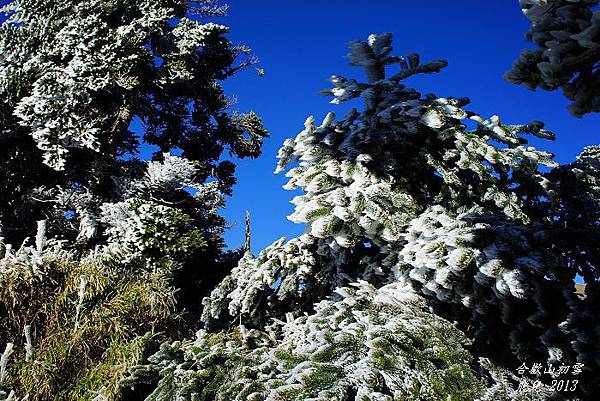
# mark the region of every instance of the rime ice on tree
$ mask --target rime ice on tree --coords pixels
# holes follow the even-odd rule
[[[357,394],[378,394],[374,399],[390,400],[401,397],[403,386],[382,385],[376,391],[368,382],[351,381],[353,361],[366,362],[357,354],[381,343],[368,336],[380,331],[379,323],[401,319],[405,311],[381,321],[371,321],[360,305],[363,296],[405,308],[413,301],[427,304],[432,315],[456,321],[459,328],[474,342],[464,348],[480,358],[472,358],[491,380],[474,383],[460,382],[459,388],[475,390],[482,399],[532,397],[512,387],[511,376],[493,363],[508,364],[529,357],[597,362],[597,325],[588,326],[577,317],[595,310],[594,301],[576,298],[572,282],[577,272],[599,264],[590,252],[598,238],[595,198],[597,183],[597,152],[591,147],[572,165],[559,166],[548,153],[528,145],[528,136],[551,140],[555,136],[538,121],[523,125],[507,125],[497,115],[486,119],[467,109],[468,99],[424,96],[403,84],[413,74],[437,72],[447,64],[443,61],[421,64],[418,56],[398,57],[391,54],[391,34],[369,36],[368,41],[350,43],[350,63],[364,67],[368,83],[333,75],[334,88],[323,92],[337,104],[360,97],[365,101],[363,110],[353,109],[340,121],[330,112],[319,125],[309,116],[301,133],[283,143],[277,173],[287,169],[288,189],[301,188],[291,220],[306,225],[306,233],[289,241],[278,240],[255,257],[248,253],[226,279],[203,302],[205,327],[196,343],[165,344],[148,365],[137,367],[130,383],[159,378],[160,384],[153,394],[160,400],[168,389],[210,397],[242,399],[272,399],[284,393],[316,399],[352,399]],[[581,196],[586,191],[588,222],[580,221],[579,239],[585,247],[574,252],[567,239],[575,204],[568,186]],[[248,355],[235,361],[244,367],[218,379],[204,360],[228,361],[236,355]],[[361,365],[362,376],[401,382],[420,369],[397,376],[379,370],[375,361]],[[344,323],[357,338],[366,333],[366,346],[340,354],[330,350],[344,343]],[[323,364],[338,356],[342,358],[332,365],[341,371],[323,370],[311,356],[323,352]],[[390,333],[384,354],[401,355]],[[305,337],[291,348],[299,347],[296,353],[279,348],[301,334]],[[430,384],[424,383],[415,397],[432,398]],[[200,381],[180,386],[183,377],[198,377]],[[245,374],[260,376],[254,388]],[[320,372],[320,379],[313,382],[309,372]],[[547,387],[535,397],[550,397]],[[589,297],[597,297],[596,287],[590,286]],[[217,331],[228,327],[235,332],[231,334]],[[415,348],[405,358],[417,358]],[[268,381],[271,373],[282,380]],[[276,330],[278,323],[291,330]],[[593,384],[583,391],[593,391]]]
[[[580,117],[587,113],[600,111],[600,84],[598,70],[600,59],[599,47],[600,15],[597,9],[598,0],[518,0],[523,12],[532,24],[525,37],[538,48],[524,50],[511,68],[505,75],[505,79],[510,82],[525,85],[531,89],[540,88],[546,90],[562,89],[566,98],[572,101],[569,110],[573,115]]]

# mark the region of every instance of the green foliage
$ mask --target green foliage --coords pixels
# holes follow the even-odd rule
[[[472,358],[466,348],[469,342],[455,326],[431,313],[425,301],[406,286],[396,283],[377,289],[364,281],[351,288],[340,288],[336,299],[322,301],[315,306],[315,314],[284,322],[275,322],[263,332],[239,327],[231,331],[212,334],[200,330],[195,341],[166,343],[149,360],[150,364],[134,367],[124,386],[159,382],[147,400],[163,401],[177,399],[216,400],[351,400],[407,400],[440,399],[472,400],[483,391],[483,379],[472,370]]]
[[[2,384],[3,389],[13,389],[18,396],[42,400],[92,400],[100,390],[110,400],[116,400],[121,391],[119,384],[129,367],[143,361],[147,348],[171,335],[184,335],[189,332],[183,325],[183,320],[175,311],[174,290],[172,286],[173,275],[178,266],[173,261],[166,261],[153,271],[148,271],[143,263],[135,262],[124,265],[104,255],[96,255],[80,261],[47,251],[42,255],[41,263],[7,254],[0,263],[0,313],[3,317],[0,333],[0,343],[12,342],[16,350],[8,362],[7,377]],[[30,342],[24,335],[27,326],[31,330]]]
[[[164,263],[170,260],[185,260],[186,256],[202,250],[208,245],[201,231],[192,225],[193,221],[191,217],[175,208],[132,198],[120,204],[108,205],[104,208],[104,218],[109,225],[107,232],[110,242],[113,246],[108,249],[122,256],[124,263],[132,260],[145,261],[151,263]]]

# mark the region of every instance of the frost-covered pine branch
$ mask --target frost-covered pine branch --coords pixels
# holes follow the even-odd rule
[[[600,111],[600,88],[598,67],[600,66],[600,42],[597,37],[600,32],[600,15],[597,10],[598,0],[518,0],[523,12],[532,25],[525,37],[537,47],[532,49],[525,49],[514,63],[510,71],[505,74],[505,79],[510,82],[525,85],[531,89],[540,88],[546,90],[562,89],[566,98],[572,102],[568,109],[573,115],[580,117],[587,113]]]

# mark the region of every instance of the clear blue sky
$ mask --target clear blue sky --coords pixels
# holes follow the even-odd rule
[[[393,32],[396,54],[419,53],[423,60],[442,58],[448,60],[449,65],[442,73],[411,80],[410,84],[423,93],[435,93],[440,96],[469,97],[472,102],[469,108],[485,117],[498,113],[506,123],[525,123],[535,120],[545,121],[547,128],[558,134],[555,142],[532,142],[556,154],[557,161],[564,163],[573,160],[584,145],[599,144],[600,115],[595,114],[577,120],[566,111],[567,101],[560,92],[532,91],[503,81],[502,76],[523,48],[531,46],[524,38],[529,23],[521,13],[517,0],[406,1],[390,0],[369,1],[349,0],[307,1],[255,0],[229,0],[230,10],[225,22],[230,26],[232,41],[249,45],[259,57],[267,75],[259,78],[249,70],[224,84],[230,93],[238,97],[240,110],[254,110],[262,116],[271,136],[265,143],[263,155],[260,159],[239,162],[238,183],[224,213],[234,227],[227,233],[226,240],[233,247],[243,243],[243,215],[248,208],[252,215],[253,239],[252,249],[255,253],[281,236],[293,237],[303,231],[303,227],[287,221],[286,217],[294,208],[289,202],[294,194],[280,188],[286,181],[284,174],[273,175],[277,151],[285,138],[294,136],[302,129],[305,118],[313,114],[318,121],[329,111],[339,110],[341,116],[345,107],[328,104],[329,99],[318,95],[320,90],[328,87],[327,78],[333,74],[360,78],[360,69],[348,66],[344,57],[347,53],[346,45],[350,40],[365,39],[370,33]]]
[[[560,92],[535,92],[504,82],[502,76],[523,49],[531,45],[523,38],[529,24],[520,11],[517,0],[465,0],[450,2],[446,0],[415,1],[381,0],[377,1],[345,0],[313,1],[287,0],[229,0],[229,16],[219,21],[231,27],[230,37],[234,43],[249,45],[260,59],[266,75],[261,78],[249,69],[224,84],[229,95],[238,97],[237,107],[242,111],[254,110],[260,114],[272,136],[265,141],[263,156],[256,160],[243,160],[238,163],[238,181],[224,214],[233,227],[226,233],[226,241],[232,249],[243,243],[244,215],[246,208],[252,213],[253,249],[256,253],[281,236],[293,237],[303,232],[303,227],[287,221],[286,217],[294,210],[289,202],[295,194],[281,188],[286,181],[284,174],[274,175],[277,151],[285,138],[294,136],[300,131],[307,116],[312,115],[319,120],[329,111],[338,111],[341,116],[346,107],[330,105],[328,99],[317,94],[329,85],[326,79],[333,74],[360,78],[359,69],[348,66],[344,57],[347,53],[346,44],[351,40],[364,39],[371,33],[393,32],[396,54],[420,53],[423,60],[442,58],[449,60],[449,66],[440,74],[410,80],[409,84],[424,93],[433,92],[440,96],[469,97],[473,102],[468,108],[486,117],[498,113],[506,123],[524,123],[534,120],[541,120],[558,135],[556,142],[534,143],[555,153],[560,163],[570,162],[585,145],[599,143],[600,115],[596,114],[577,119],[567,113],[567,102]]]

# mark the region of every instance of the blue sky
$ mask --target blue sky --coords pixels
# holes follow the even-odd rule
[[[328,87],[327,78],[333,74],[360,78],[360,69],[348,65],[344,56],[348,53],[346,45],[350,40],[365,39],[370,33],[393,32],[396,54],[420,53],[422,60],[444,58],[450,65],[440,74],[411,79],[408,83],[423,93],[435,93],[440,96],[470,97],[472,103],[468,108],[486,117],[497,114],[507,123],[525,123],[539,119],[558,135],[555,142],[532,141],[535,145],[555,153],[558,162],[571,162],[585,145],[599,143],[600,116],[596,114],[577,119],[567,112],[568,101],[558,92],[532,91],[503,81],[502,76],[523,49],[531,45],[524,38],[529,23],[521,13],[517,0],[405,1],[382,0],[376,1],[342,0],[317,1],[245,0],[230,0],[229,16],[223,22],[231,27],[230,37],[234,42],[248,44],[260,59],[266,75],[261,78],[251,71],[244,72],[224,84],[229,93],[238,97],[237,107],[242,111],[253,110],[261,115],[272,136],[266,142],[261,159],[240,161],[238,169],[238,183],[224,213],[234,227],[225,235],[228,243],[232,248],[243,243],[244,212],[247,208],[252,213],[253,251],[257,252],[281,236],[292,237],[301,233],[304,228],[285,219],[294,209],[289,202],[295,194],[280,188],[286,181],[283,174],[273,175],[277,151],[285,138],[294,136],[300,131],[307,116],[314,115],[317,120],[322,119],[329,110],[343,116],[344,106],[329,105],[329,99],[318,95],[319,91]]]
[[[232,249],[243,244],[244,218],[245,210],[250,210],[252,216],[253,248],[255,254],[281,236],[293,237],[303,232],[303,227],[290,222],[285,218],[294,210],[289,202],[295,194],[281,189],[286,180],[283,174],[273,175],[277,151],[286,138],[295,136],[302,128],[307,116],[312,115],[319,120],[330,110],[342,115],[347,107],[330,105],[328,98],[319,96],[319,91],[330,86],[326,80],[333,74],[361,78],[360,70],[348,65],[344,56],[348,53],[346,45],[350,40],[364,39],[371,33],[393,32],[396,54],[420,53],[422,60],[443,58],[449,61],[449,66],[440,74],[412,79],[407,83],[424,93],[435,93],[440,96],[469,97],[472,101],[469,109],[487,117],[498,113],[506,123],[526,123],[532,120],[543,120],[549,129],[557,133],[557,140],[553,142],[532,141],[537,145],[556,154],[556,159],[563,163],[571,161],[585,145],[599,143],[598,132],[600,114],[589,115],[581,119],[574,118],[566,111],[567,101],[560,92],[529,91],[525,88],[503,82],[502,76],[523,49],[531,45],[523,38],[529,24],[519,9],[518,0],[465,0],[450,2],[446,0],[414,1],[383,0],[375,1],[347,0],[312,1],[287,0],[229,0],[229,15],[217,21],[231,27],[230,39],[235,43],[250,45],[267,74],[261,78],[252,70],[245,71],[223,84],[229,94],[238,98],[237,108],[241,111],[253,110],[260,114],[272,136],[265,141],[263,156],[256,160],[243,160],[238,163],[238,183],[223,213],[233,227],[226,233],[226,241]]]

